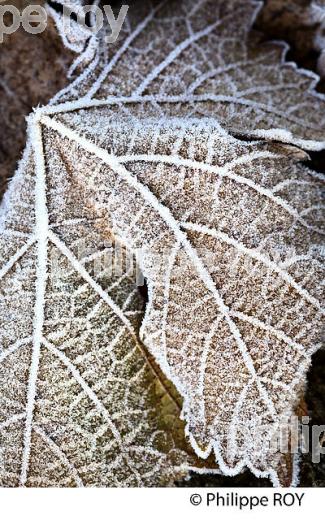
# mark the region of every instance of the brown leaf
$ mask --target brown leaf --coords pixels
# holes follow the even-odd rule
[[[287,142],[312,150],[324,149],[325,143],[324,96],[313,91],[318,78],[309,71],[300,71],[294,63],[285,63],[286,45],[282,43],[261,44],[260,39],[252,30],[253,23],[261,7],[261,3],[247,0],[176,0],[157,2],[147,0],[130,6],[127,20],[115,45],[104,44],[107,28],[99,35],[100,39],[95,58],[74,81],[69,88],[58,94],[56,101],[78,100],[80,106],[107,100],[109,96],[151,101],[154,106],[158,101],[162,115],[185,117],[189,115],[196,116],[217,117],[219,122],[235,135],[242,134]],[[78,59],[78,63],[90,52],[88,47]]]
[[[188,474],[189,469],[202,466],[184,437],[184,423],[179,419],[180,405],[174,391],[154,365],[138,339],[137,333],[143,312],[143,305],[136,286],[134,259],[107,229],[105,222],[90,205],[63,161],[60,149],[45,160],[51,162],[46,181],[47,210],[40,209],[40,177],[35,175],[34,156],[29,147],[6,196],[0,223],[0,389],[0,444],[1,448],[0,479],[1,486],[139,486],[172,485],[174,480]],[[35,161],[38,165],[43,161],[41,152]],[[47,223],[49,235],[45,235],[42,230]]]
[[[275,483],[279,483],[277,469],[283,457],[271,445],[287,417],[293,414],[301,393],[312,354],[320,343],[321,291],[320,287],[322,230],[321,177],[298,162],[304,155],[282,146],[256,142],[243,143],[231,137],[214,121],[203,119],[161,119],[139,118],[138,105],[127,104],[127,113],[117,119],[110,101],[106,107],[67,111],[50,116],[40,115],[40,122],[44,127],[45,147],[49,168],[56,150],[62,150],[76,183],[87,191],[87,197],[102,214],[108,225],[130,251],[138,252],[139,263],[148,284],[149,299],[140,337],[184,399],[183,412],[192,445],[198,455],[205,457],[214,451],[219,466],[227,474],[236,474],[246,465],[258,476],[270,476]]]

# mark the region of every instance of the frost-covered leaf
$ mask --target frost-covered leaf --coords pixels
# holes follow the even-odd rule
[[[131,4],[116,45],[100,44],[96,56],[86,69],[79,75],[67,90],[61,92],[57,99],[62,101],[82,98],[104,100],[109,96],[121,97],[146,98],[160,103],[163,114],[172,116],[203,115],[216,118],[234,134],[243,134],[270,138],[299,145],[311,149],[324,148],[325,114],[324,97],[313,90],[318,77],[309,72],[297,70],[295,65],[284,61],[286,50],[285,44],[261,44],[251,28],[262,3],[251,0],[192,0],[153,2],[147,0]]]
[[[259,142],[241,142],[230,136],[212,119],[150,117],[151,104],[127,103],[122,109],[109,102],[107,106],[39,115],[43,131],[48,169],[54,168],[54,159],[59,150],[69,168],[72,179],[118,238],[135,254],[148,284],[149,299],[141,329],[141,338],[166,375],[174,384],[184,399],[183,414],[187,424],[186,429],[196,453],[204,458],[213,450],[220,468],[228,475],[236,474],[246,465],[258,476],[269,475],[274,483],[285,482],[280,476],[281,454],[270,446],[283,422],[294,412],[304,387],[306,373],[313,353],[319,345],[322,289],[319,283],[322,271],[322,211],[321,194],[322,178],[301,163],[307,157],[304,152],[291,146]]]
[[[144,307],[135,284],[134,261],[116,241],[102,217],[88,202],[84,191],[78,187],[61,150],[54,150],[44,159],[36,128],[32,137],[36,152],[29,147],[6,196],[0,215],[0,486],[140,486],[169,485],[186,474],[191,466],[202,467],[184,437],[184,424],[179,418],[181,406],[177,396],[139,341],[137,333]],[[46,160],[47,171],[42,170]],[[116,257],[116,267],[111,263]]]
[[[316,78],[284,63],[282,45],[261,46],[250,30],[260,4],[247,0],[147,2],[132,4],[116,45],[104,45],[105,28],[94,48],[94,58],[69,87],[59,93],[48,108],[38,110],[30,120],[30,146],[0,213],[1,266],[0,330],[1,446],[1,477],[6,485],[143,485],[168,484],[198,463],[184,441],[175,398],[165,378],[173,381],[184,400],[183,416],[192,446],[203,460],[211,451],[225,474],[236,474],[247,466],[258,476],[270,476],[274,483],[296,482],[296,459],[269,447],[281,422],[295,411],[304,386],[306,371],[319,340],[321,228],[320,176],[301,165],[306,153],[292,146],[255,141],[242,143],[227,132],[278,140],[312,149],[324,148],[324,98],[311,91]],[[140,332],[154,362],[137,338],[143,308],[127,266],[118,276],[95,267],[108,250],[115,253],[118,247],[136,256],[148,283],[149,298]],[[80,67],[93,51],[87,43],[72,69]]]

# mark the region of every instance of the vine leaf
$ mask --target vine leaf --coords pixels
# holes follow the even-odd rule
[[[282,43],[262,44],[259,37],[252,30],[253,23],[263,3],[249,0],[193,0],[152,2],[145,0],[130,7],[116,44],[110,45],[103,43],[107,30],[106,26],[98,36],[99,43],[94,58],[75,79],[69,87],[58,94],[55,101],[90,101],[107,100],[108,96],[163,102],[161,108],[162,114],[182,117],[192,115],[214,117],[234,135],[242,134],[287,142],[311,150],[323,149],[325,145],[324,136],[325,125],[324,96],[313,90],[319,78],[309,71],[298,70],[294,63],[285,63],[286,45]],[[77,59],[78,63],[83,59],[81,54]],[[90,50],[86,47],[85,57]]]
[[[204,459],[213,451],[219,466],[226,475],[236,474],[247,466],[258,476],[269,476],[275,484],[282,483],[279,471],[283,457],[274,447],[275,437],[295,409],[301,396],[312,354],[320,344],[321,292],[320,288],[322,228],[321,177],[300,163],[307,158],[305,152],[291,146],[254,141],[244,143],[230,136],[212,119],[161,119],[138,115],[147,113],[146,105],[128,103],[124,115],[108,101],[108,106],[38,115],[43,131],[47,162],[50,168],[57,149],[62,151],[77,185],[88,192],[86,198],[102,214],[108,226],[128,249],[138,254],[138,262],[147,281],[149,298],[141,328],[141,338],[167,377],[174,383],[184,400],[182,415],[186,421],[186,431],[197,454]],[[293,482],[297,482],[296,465],[293,464]]]
[[[247,466],[258,476],[269,476],[275,484],[283,484],[283,462],[293,484],[298,481],[295,456],[289,459],[272,446],[280,425],[296,409],[312,354],[319,345],[321,248],[321,176],[300,164],[308,155],[293,145],[312,150],[324,148],[324,97],[312,91],[317,78],[284,62],[284,48],[273,44],[262,48],[250,29],[261,3],[240,0],[184,2],[142,2],[138,10],[131,8],[116,47],[99,44],[87,68],[45,108],[37,109],[29,121],[30,143],[0,213],[0,297],[1,477],[4,485],[142,485],[169,484],[199,464],[184,439],[177,406],[165,378],[172,381],[184,400],[182,416],[193,450],[203,459],[213,453],[222,472],[232,476]],[[148,284],[149,299],[140,333],[154,363],[137,337],[143,309],[127,267],[117,277],[93,266],[108,251],[114,253],[118,247],[135,255]],[[89,43],[76,61],[75,68],[91,55]],[[233,136],[242,136],[287,142],[240,141]]]
[[[202,470],[203,466],[184,437],[184,424],[179,418],[181,406],[179,398],[139,341],[137,333],[143,312],[143,304],[136,286],[134,261],[106,228],[102,217],[89,204],[82,190],[77,191],[74,179],[58,150],[50,158],[44,157],[40,148],[40,135],[36,127],[32,137],[34,152],[29,144],[25,156],[5,198],[1,213],[0,230],[0,480],[1,486],[140,486],[171,485],[175,480],[187,475],[190,469]],[[54,164],[46,171],[46,181],[42,166],[50,159]]]

